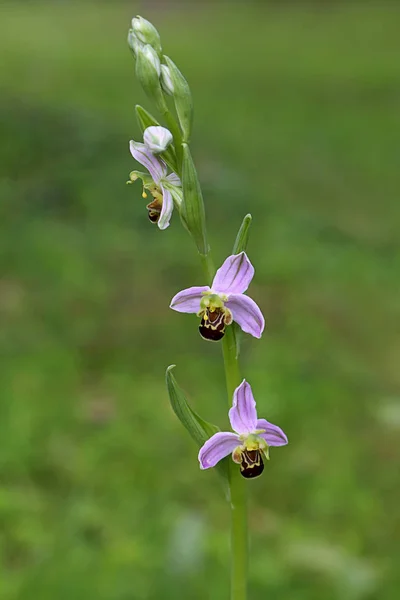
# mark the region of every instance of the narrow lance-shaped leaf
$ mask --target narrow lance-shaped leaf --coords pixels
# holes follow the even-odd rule
[[[202,419],[190,406],[183,391],[179,386],[172,372],[175,365],[172,365],[167,368],[166,375],[166,383],[171,405],[174,412],[183,425],[197,444],[199,448],[213,435],[220,430],[218,427]],[[225,478],[229,478],[229,471],[227,463],[224,460],[219,465],[218,470]]]
[[[202,194],[196,171],[189,148],[187,144],[182,144],[183,151],[182,174],[182,178],[183,200],[181,214],[184,225],[192,236],[201,255],[208,255],[209,249],[206,233],[205,212]]]
[[[167,368],[166,375],[166,382],[172,408],[181,422],[198,445],[201,446],[215,433],[220,430],[218,427],[202,419],[190,406],[182,390],[178,385],[172,371],[175,365],[172,365]]]
[[[193,116],[193,105],[191,92],[187,81],[176,65],[168,56],[164,56],[164,59],[169,69],[169,73],[173,88],[173,97],[178,118],[182,133],[183,142],[188,142],[190,138],[192,128]]]
[[[158,126],[161,124],[149,112],[140,105],[136,105],[135,109],[137,121],[142,134],[144,133],[145,129],[151,126]],[[175,150],[173,145],[171,144],[166,151],[161,154],[161,157],[171,169],[172,171],[177,172],[177,164]]]
[[[247,214],[244,218],[237,234],[235,242],[233,247],[232,254],[238,254],[243,251],[246,251],[249,237],[250,227],[252,220],[251,214]],[[236,358],[238,358],[240,353],[240,349],[242,337],[242,332],[240,327],[235,321],[232,325],[232,329],[233,337],[235,342],[236,350]]]

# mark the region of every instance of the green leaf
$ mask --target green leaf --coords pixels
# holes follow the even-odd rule
[[[246,250],[248,242],[249,235],[249,231],[252,220],[251,214],[247,214],[244,218],[241,225],[239,230],[233,247],[232,254],[238,254]]]
[[[167,368],[166,375],[166,382],[172,408],[181,422],[198,445],[200,447],[215,433],[219,431],[218,427],[202,419],[189,405],[183,391],[178,385],[174,376],[171,371],[176,365],[172,365]]]
[[[193,105],[191,92],[187,81],[176,65],[169,57],[164,55],[164,59],[168,67],[173,87],[173,97],[178,118],[182,132],[183,142],[189,142],[192,127],[193,117]]]
[[[138,123],[142,135],[146,129],[151,126],[160,126],[160,123],[145,109],[141,105],[136,105],[135,110]],[[173,172],[177,172],[177,163],[175,150],[173,145],[171,144],[166,151],[160,154],[161,157],[166,163]]]
[[[190,406],[183,391],[179,386],[172,372],[175,365],[172,365],[167,368],[166,375],[166,383],[171,405],[174,412],[183,425],[197,444],[199,448],[213,435],[220,430],[217,426],[206,421],[199,416]],[[226,460],[222,460],[216,467],[217,469],[224,478],[229,478],[229,466]]]

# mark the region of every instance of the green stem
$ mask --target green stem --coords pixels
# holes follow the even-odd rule
[[[231,515],[231,600],[247,600],[248,545],[247,518],[247,506],[246,481],[242,478],[237,464],[231,462],[229,471]],[[241,384],[241,378],[238,361],[235,334],[232,326],[227,326],[222,343],[228,402],[228,406],[231,407],[234,390]],[[215,273],[212,257],[210,252],[206,255],[200,255],[203,269],[206,277],[210,284]]]
[[[241,476],[237,465],[231,462],[230,467],[231,516],[231,554],[232,558],[231,575],[231,600],[246,600],[247,596],[248,545],[247,518],[247,500],[245,480]],[[236,350],[236,342],[233,328],[228,325],[223,341],[223,354],[229,407],[231,404],[234,391],[240,384],[241,379]]]
[[[209,284],[210,285],[211,285],[213,278],[215,274],[215,269],[212,257],[210,251],[208,254],[204,255],[199,253],[200,258],[203,270]]]
[[[222,344],[223,346],[223,353],[225,372],[227,392],[228,394],[228,403],[231,407],[233,394],[235,390],[241,383],[241,379],[237,356],[235,334],[232,326],[228,326],[226,329]]]
[[[231,462],[230,467],[231,518],[231,600],[246,600],[247,596],[248,549],[247,512],[247,498],[245,481],[241,475],[238,467],[235,463]]]

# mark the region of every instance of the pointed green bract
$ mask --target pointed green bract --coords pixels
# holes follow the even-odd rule
[[[247,214],[244,218],[237,234],[235,242],[233,247],[232,254],[238,254],[243,251],[246,251],[249,237],[250,227],[252,220],[251,214]],[[242,337],[242,331],[239,325],[235,321],[232,325],[232,329],[233,337],[235,342],[236,350],[236,358],[238,358],[240,353],[240,349]]]
[[[220,430],[218,427],[202,419],[189,405],[183,391],[178,385],[172,371],[175,365],[172,365],[167,368],[166,375],[166,382],[171,405],[176,415],[192,437],[200,447],[213,435]]]
[[[168,68],[171,81],[173,88],[173,93],[172,93],[178,118],[182,133],[183,142],[188,142],[190,138],[192,128],[193,116],[193,105],[191,92],[187,81],[173,61],[168,57],[164,55],[164,59]]]
[[[200,448],[213,434],[219,431],[218,427],[202,419],[190,406],[183,391],[179,386],[172,372],[175,365],[172,365],[167,368],[166,375],[166,383],[171,405],[174,412],[183,425]],[[227,461],[221,461],[217,467],[217,469],[222,476],[227,479],[229,478],[229,466]]]
[[[205,212],[202,194],[196,171],[189,148],[187,144],[182,144],[183,153],[182,172],[182,182],[183,198],[181,215],[184,225],[192,236],[201,255],[208,255],[209,249],[206,233]]]
[[[251,214],[247,214],[244,218],[241,225],[239,230],[233,247],[232,254],[238,254],[246,250],[248,242],[250,226],[252,221],[252,217]]]
[[[144,133],[145,129],[151,126],[159,126],[160,124],[149,112],[140,105],[136,105],[135,110],[138,123],[142,134]]]

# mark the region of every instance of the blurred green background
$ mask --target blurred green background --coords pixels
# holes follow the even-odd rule
[[[251,383],[262,415],[283,427],[291,444],[274,452],[263,477],[249,484],[252,539],[251,596],[287,600],[398,599],[399,448],[400,264],[399,232],[400,12],[398,3],[236,3],[30,2],[3,2],[0,11],[1,94],[0,99],[0,245],[1,249],[0,504],[1,562],[0,597],[4,600],[155,600],[160,598],[229,599],[229,514],[215,474],[198,470],[196,448],[171,411],[164,384],[164,368],[176,362],[175,375],[204,418],[224,424],[226,400],[220,348],[199,339],[196,318],[168,310],[169,299],[181,288],[204,283],[193,245],[176,216],[165,233],[148,222],[139,184],[126,186],[129,171],[137,167],[128,150],[128,139],[139,136],[133,109],[138,102],[153,110],[138,87],[126,39],[131,17],[139,13],[153,21],[161,33],[165,52],[176,61],[191,83],[196,112],[192,149],[203,185],[212,245],[218,264],[228,255],[243,215],[251,210],[254,217],[249,252],[257,273],[250,290],[267,317],[267,331],[261,341],[243,340],[242,369]]]

